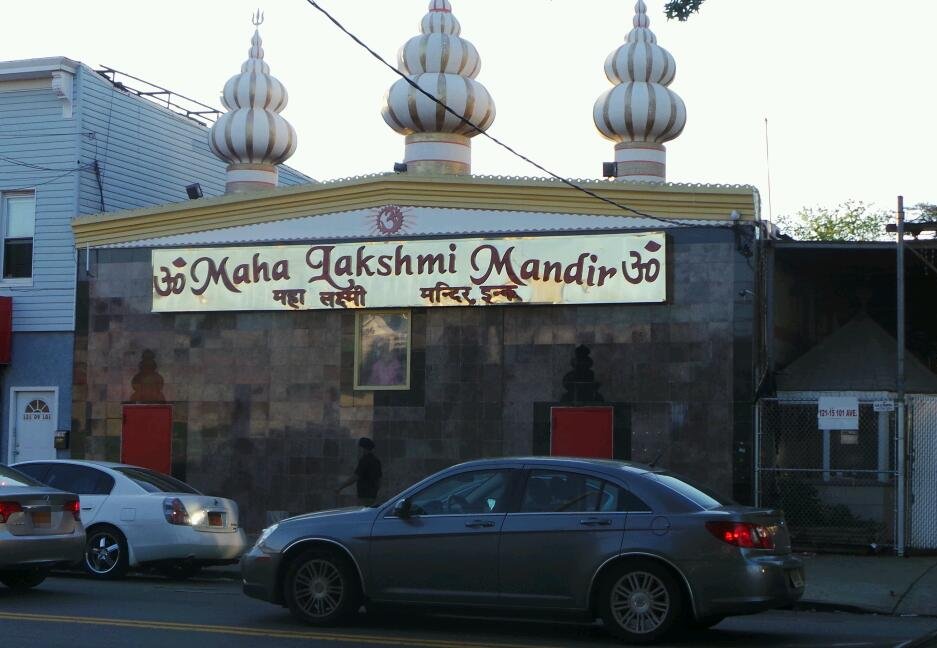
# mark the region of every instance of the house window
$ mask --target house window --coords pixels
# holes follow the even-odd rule
[[[2,203],[3,229],[3,250],[2,254],[3,274],[3,279],[31,278],[32,274],[33,240],[35,225],[35,195],[30,193],[4,195]]]
[[[356,324],[354,388],[361,390],[409,390],[410,361],[411,317],[409,311],[362,311],[357,313]]]

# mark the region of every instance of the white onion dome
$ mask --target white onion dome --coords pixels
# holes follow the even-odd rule
[[[676,138],[682,131],[686,122],[686,110],[682,99],[667,87],[674,79],[676,66],[673,56],[666,50],[658,45],[656,37],[649,28],[649,20],[645,0],[638,0],[635,8],[634,27],[628,35],[625,43],[609,55],[605,63],[606,76],[615,86],[604,93],[595,103],[594,118],[598,130],[607,138],[619,142],[626,141],[662,143]]]
[[[676,63],[670,53],[657,43],[657,38],[649,28],[650,22],[644,0],[638,0],[634,7],[633,29],[629,32],[624,44],[609,55],[605,62],[605,74],[615,86],[601,94],[592,110],[592,118],[601,135],[615,142],[616,178],[620,180],[638,180],[661,182],[666,179],[667,154],[663,144],[679,136],[686,124],[686,107],[680,97],[668,87],[676,74]]]
[[[454,163],[459,168],[447,167],[445,172],[468,172],[462,167],[471,161],[464,149],[469,143],[460,139],[473,137],[491,126],[495,117],[495,104],[486,88],[475,79],[481,69],[481,60],[475,46],[460,36],[461,26],[453,14],[449,0],[431,0],[428,12],[421,21],[421,34],[410,39],[398,52],[398,68],[414,83],[449,106],[456,114],[452,114],[403,79],[394,83],[385,96],[382,115],[386,123],[398,133],[408,136],[407,165],[419,165],[439,155],[449,156],[435,159]],[[410,143],[447,142],[463,148],[441,151],[439,146],[410,147]],[[456,116],[460,115],[477,126],[477,130]]]
[[[241,67],[241,72],[228,80],[224,87],[221,102],[228,111],[221,115],[209,132],[209,143],[213,153],[228,164],[228,185],[241,181],[251,183],[269,184],[271,169],[274,175],[272,185],[276,185],[276,165],[282,164],[295,152],[297,141],[296,131],[279,113],[286,107],[288,100],[287,90],[281,82],[271,75],[269,66],[264,60],[264,52],[259,31],[255,29],[248,58]],[[263,171],[267,174],[248,173],[250,171]],[[261,20],[255,20],[256,25],[260,25]],[[235,185],[234,190],[244,189]]]

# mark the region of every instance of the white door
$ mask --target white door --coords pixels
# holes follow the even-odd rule
[[[12,418],[14,433],[13,454],[12,458],[13,462],[56,459],[56,451],[54,447],[54,440],[57,423],[57,402],[55,390],[15,391],[14,403],[15,409]]]

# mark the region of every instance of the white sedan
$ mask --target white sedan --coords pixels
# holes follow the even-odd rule
[[[185,578],[194,575],[204,566],[235,563],[246,548],[245,534],[239,526],[237,504],[232,500],[203,495],[187,484],[170,476],[141,467],[97,461],[49,460],[15,464],[16,469],[52,487],[78,494],[80,498],[81,516],[87,535],[86,549],[82,563],[86,572],[94,577],[104,579],[120,578],[130,567],[153,567],[170,577]]]

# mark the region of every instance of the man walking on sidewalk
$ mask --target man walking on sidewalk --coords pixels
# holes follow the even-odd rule
[[[369,438],[363,437],[358,440],[359,454],[359,460],[353,475],[339,485],[336,491],[337,496],[343,490],[355,482],[357,488],[358,504],[362,506],[371,506],[375,504],[382,476],[382,470],[381,463],[373,453],[376,444]]]

